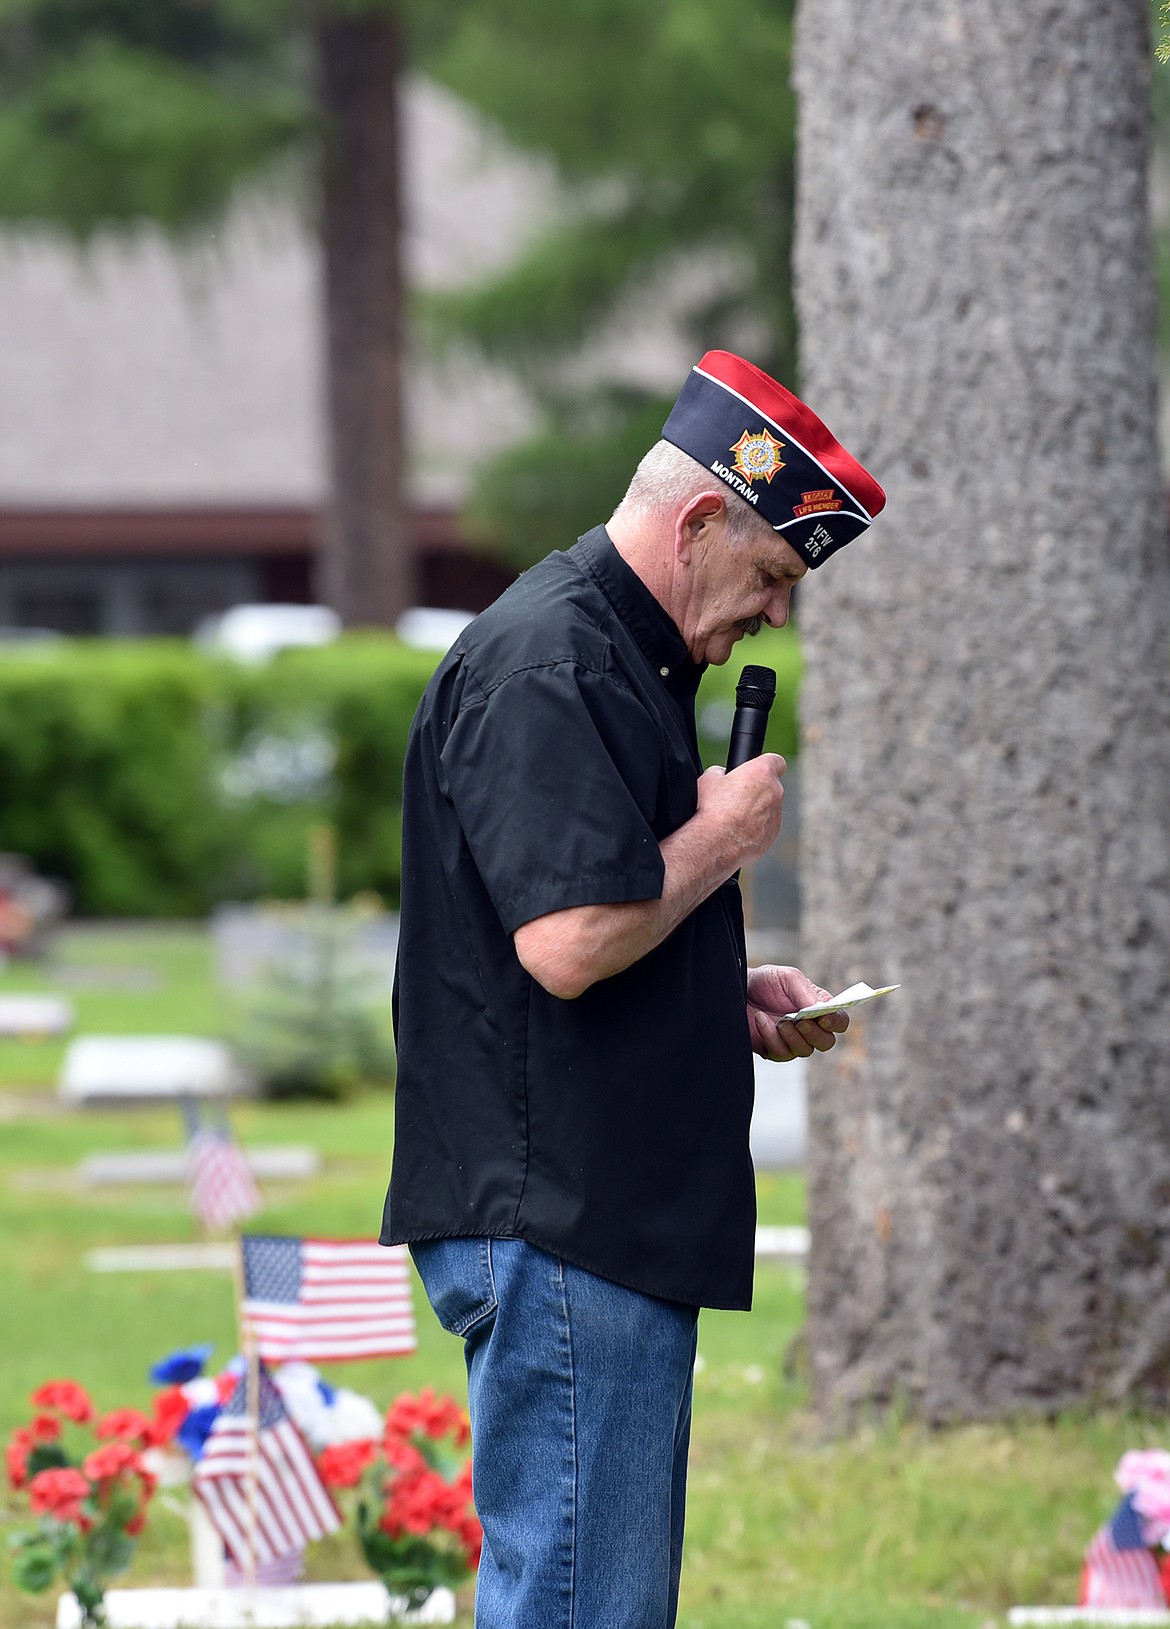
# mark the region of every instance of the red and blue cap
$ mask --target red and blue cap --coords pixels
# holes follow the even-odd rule
[[[838,441],[810,408],[759,368],[730,352],[708,351],[690,374],[665,424],[663,437],[703,465],[751,505],[813,569],[862,533],[886,504],[884,490]]]

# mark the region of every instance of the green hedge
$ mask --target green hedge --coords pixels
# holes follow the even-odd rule
[[[369,887],[394,900],[398,889],[401,767],[410,720],[436,659],[388,638],[351,636],[324,650],[286,652],[261,669],[207,657],[183,642],[78,641],[46,650],[5,652],[0,659],[0,849],[27,853],[41,870],[70,884],[78,912],[95,915],[192,916],[225,898],[304,895],[308,828],[325,819],[337,825],[339,889],[346,894]],[[296,782],[273,772],[282,761],[331,743],[336,763]],[[257,785],[256,764],[269,769]]]
[[[259,669],[208,657],[181,641],[87,641],[0,653],[0,849],[26,853],[42,871],[69,883],[78,913],[108,916],[193,916],[222,899],[303,896],[309,828],[327,819],[337,830],[339,893],[373,889],[393,904],[398,894],[402,763],[411,717],[437,659],[382,636],[361,633],[319,650],[287,652]],[[768,745],[789,755],[795,751],[799,647],[787,631],[741,645],[729,667],[709,672],[700,693],[700,716],[715,727],[702,743],[707,762],[720,761],[738,672],[745,659],[776,665],[781,679]]]

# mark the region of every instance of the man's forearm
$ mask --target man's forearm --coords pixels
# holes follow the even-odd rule
[[[549,992],[566,1000],[575,998],[595,983],[627,968],[661,943],[698,904],[732,876],[741,863],[741,843],[727,823],[712,812],[700,811],[659,845],[666,873],[660,898],[629,903],[578,906],[548,914],[523,925],[513,935],[518,957],[529,973]]]

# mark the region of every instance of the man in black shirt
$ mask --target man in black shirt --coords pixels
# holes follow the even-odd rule
[[[755,1212],[748,1134],[753,1094],[752,1050],[779,1060],[830,1048],[846,1016],[794,1024],[781,1016],[828,995],[794,968],[746,969],[737,870],[766,851],[780,829],[783,760],[767,753],[730,773],[701,769],[694,728],[694,693],[706,662],[724,663],[743,634],[786,621],[793,583],[864,529],[884,501],[881,490],[800,401],[743,360],[716,352],[703,357],[611,521],[531,570],[460,637],[429,685],[412,730],[404,777],[402,919],[395,999],[399,1062],[394,1163],[381,1240],[408,1241],[440,1321],[465,1338],[476,1463],[474,1491],[486,1538],[477,1594],[478,1629],[666,1629],[675,1621],[697,1308],[750,1306]]]

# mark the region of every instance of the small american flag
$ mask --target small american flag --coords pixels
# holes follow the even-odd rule
[[[192,1485],[237,1567],[247,1569],[250,1563],[265,1570],[279,1558],[301,1551],[309,1543],[339,1529],[341,1516],[321,1481],[307,1447],[284,1406],[277,1389],[262,1366],[259,1373],[259,1434],[248,1406],[248,1377],[241,1377],[229,1402],[218,1416],[194,1470]],[[249,1483],[255,1473],[254,1499]]]
[[[266,1563],[257,1563],[252,1581],[258,1586],[272,1588],[290,1587],[300,1581],[304,1573],[304,1550],[297,1549]],[[229,1588],[245,1587],[249,1582],[248,1570],[237,1565],[229,1556],[224,1564],[224,1585]]]
[[[313,1362],[411,1353],[416,1344],[408,1257],[404,1246],[386,1247],[366,1241],[244,1235],[242,1241],[244,1276],[243,1317],[261,1356],[275,1362],[294,1360]]]
[[[1084,1558],[1080,1606],[1138,1609],[1150,1608],[1165,1609],[1166,1601],[1158,1566],[1142,1536],[1141,1519],[1132,1502],[1132,1496],[1127,1496],[1119,1505],[1109,1523],[1100,1528],[1089,1545]]]
[[[263,1201],[245,1155],[228,1130],[202,1128],[195,1131],[189,1141],[187,1153],[187,1172],[191,1209],[209,1231],[224,1231],[262,1209]]]

